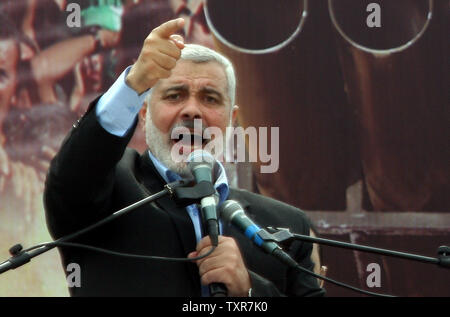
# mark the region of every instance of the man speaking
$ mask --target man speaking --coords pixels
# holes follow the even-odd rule
[[[165,184],[190,174],[186,161],[173,160],[171,152],[175,145],[185,155],[197,148],[204,148],[208,142],[201,136],[192,134],[190,138],[172,138],[180,129],[194,131],[194,120],[201,120],[203,127],[215,127],[224,132],[235,120],[238,108],[234,104],[236,82],[233,67],[225,57],[205,47],[185,44],[183,38],[175,33],[183,27],[184,19],[177,19],[165,23],[153,30],[146,39],[136,63],[127,68],[104,95],[92,102],[86,114],[76,123],[53,160],[47,177],[44,197],[48,228],[55,239],[83,228],[110,215],[116,211],[163,189]],[[324,293],[313,276],[286,267],[257,248],[247,238],[232,227],[222,225],[217,248],[206,258],[189,262],[171,262],[120,257],[78,248],[59,247],[64,266],[75,262],[81,267],[81,286],[70,288],[71,296],[209,296],[207,285],[220,282],[225,285],[229,296],[316,296]],[[124,253],[179,258],[205,255],[211,248],[211,240],[203,234],[198,206],[179,207],[171,197],[165,197],[137,209],[77,238],[76,242]],[[238,201],[248,216],[261,226],[289,227],[293,232],[309,235],[309,223],[304,213],[295,208],[277,201],[239,189],[229,188],[223,167],[219,163],[220,167],[212,180],[219,196],[219,204],[228,199]],[[294,241],[287,252],[302,266],[312,271],[314,264],[310,259],[312,244]],[[145,121],[145,132],[148,149],[142,155],[126,147],[137,125],[138,118]]]

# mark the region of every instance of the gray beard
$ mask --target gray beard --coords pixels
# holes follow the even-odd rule
[[[178,174],[182,177],[190,177],[193,176],[185,161],[179,162],[173,162],[171,155],[171,140],[170,136],[171,132],[165,134],[160,131],[153,123],[149,115],[146,119],[146,128],[145,132],[146,138],[146,142],[148,146],[150,151],[156,159],[170,170]]]
[[[172,159],[171,152],[172,148],[171,135],[171,131],[178,125],[176,125],[167,133],[161,132],[154,124],[151,118],[149,109],[148,109],[145,122],[145,136],[147,145],[151,153],[156,159],[170,170],[185,178],[189,178],[193,176],[186,162],[187,154],[185,155],[185,159],[180,162],[176,162]],[[228,177],[230,181],[234,180],[234,175],[236,172],[235,164],[224,161],[222,164],[227,172]],[[226,153],[228,148],[228,144],[225,136],[223,136],[223,153]],[[230,121],[230,127],[231,125],[231,119]]]

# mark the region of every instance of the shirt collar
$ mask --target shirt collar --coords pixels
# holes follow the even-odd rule
[[[215,172],[217,176],[214,186],[219,196],[219,204],[225,201],[228,197],[229,193],[229,189],[228,180],[226,174],[225,169],[221,163],[217,161]],[[156,158],[149,150],[148,152],[149,156],[159,174],[160,174],[167,183],[182,179],[182,177],[168,168],[158,160]]]

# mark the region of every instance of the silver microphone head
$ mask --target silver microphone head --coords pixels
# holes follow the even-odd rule
[[[215,158],[213,157],[211,153],[202,149],[198,149],[193,151],[188,155],[187,160],[187,162],[204,162],[213,163],[215,162]]]
[[[219,210],[221,219],[227,223],[230,224],[232,219],[238,212],[243,210],[240,204],[237,202],[233,200],[227,200],[221,204]]]
[[[212,174],[216,165],[216,161],[214,157],[208,152],[202,149],[198,149],[190,153],[187,159],[187,164],[191,172],[194,176],[197,182],[203,181],[207,181],[212,182],[213,178]]]
[[[190,153],[186,160],[191,170],[196,166],[202,164],[206,164],[210,166],[211,170],[214,166],[216,160],[215,159],[210,153],[204,150],[200,149],[196,150],[195,150]]]

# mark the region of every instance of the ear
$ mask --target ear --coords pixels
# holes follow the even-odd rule
[[[231,122],[234,127],[236,124],[237,118],[239,107],[236,105],[235,104],[232,108],[231,113]]]
[[[139,120],[144,123],[145,123],[147,110],[148,108],[147,102],[145,100],[144,103],[140,111],[139,112]]]

